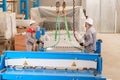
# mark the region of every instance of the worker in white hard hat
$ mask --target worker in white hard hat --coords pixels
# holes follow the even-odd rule
[[[34,49],[35,40],[36,38],[35,39],[36,27],[36,22],[32,20],[30,22],[30,26],[27,30],[26,35],[26,43],[27,51],[33,51]]]
[[[82,43],[84,42],[80,43],[80,45],[85,47],[85,52],[88,53],[94,53],[94,52],[96,49],[96,31],[94,27],[93,26],[93,19],[89,18],[88,18],[85,23],[86,33],[84,35],[84,41],[86,42]]]

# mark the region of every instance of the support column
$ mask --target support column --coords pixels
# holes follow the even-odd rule
[[[35,7],[39,7],[40,5],[40,0],[33,0],[33,5],[31,6]]]
[[[6,0],[2,0],[2,4],[0,4],[0,8],[3,8],[3,12],[7,11],[6,2],[7,4]]]
[[[20,14],[25,14],[25,19],[28,19],[29,17],[29,2],[28,1],[30,0],[20,0]]]

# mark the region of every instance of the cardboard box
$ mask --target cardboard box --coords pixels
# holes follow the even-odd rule
[[[26,35],[15,35],[14,42],[16,52],[17,51],[26,51]]]
[[[21,46],[23,45],[15,45],[15,51],[26,51],[26,46],[25,45]]]
[[[22,33],[27,31],[27,28],[17,28],[17,33]]]

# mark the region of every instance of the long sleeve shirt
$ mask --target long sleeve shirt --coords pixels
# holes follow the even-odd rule
[[[91,27],[86,31],[86,32],[84,36],[85,40],[85,41],[84,45],[87,53],[88,53],[92,52],[96,50],[96,32],[95,28]]]
[[[33,45],[35,42],[35,33],[36,31],[31,29],[30,27],[27,31],[26,36],[26,41],[27,45]]]

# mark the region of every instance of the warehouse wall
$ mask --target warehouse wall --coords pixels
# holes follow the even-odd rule
[[[115,9],[116,11],[115,4],[115,0],[101,0],[101,24],[100,28],[101,26],[100,32],[104,32],[113,33],[115,32]]]
[[[87,15],[90,17],[94,19],[94,23],[95,23],[94,25],[98,32],[107,33],[112,33],[119,32],[120,34],[120,22],[119,24],[120,18],[120,10],[119,12],[120,8],[120,1],[118,0],[86,0],[86,5]]]
[[[120,0],[116,0],[116,8],[117,12],[116,21],[117,19],[116,24],[116,32],[119,33],[120,33]]]
[[[87,16],[88,16],[94,20],[94,26],[99,32],[100,28],[99,30],[100,22],[100,0],[86,0],[86,4]]]
[[[84,9],[86,9],[86,0],[82,0],[81,3]]]

